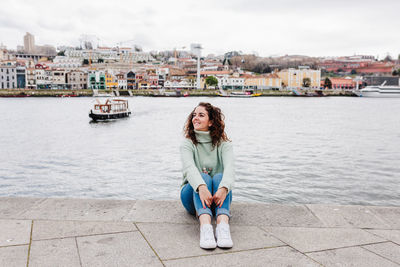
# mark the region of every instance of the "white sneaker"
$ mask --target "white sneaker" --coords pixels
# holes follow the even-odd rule
[[[204,249],[212,249],[216,248],[216,242],[215,240],[213,228],[211,224],[205,224],[201,226],[200,227],[200,247]]]
[[[233,246],[233,242],[231,238],[230,229],[229,224],[227,224],[222,222],[218,224],[217,223],[216,232],[217,243],[218,247],[223,248],[232,248]]]

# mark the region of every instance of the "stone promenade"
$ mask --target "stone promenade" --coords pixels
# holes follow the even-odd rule
[[[333,205],[290,205],[243,203],[234,203],[232,207],[231,231],[234,244],[232,249],[217,249],[209,251],[199,248],[199,229],[197,221],[186,213],[178,201],[71,199],[17,198],[0,198],[0,266],[161,266],[363,266],[400,266],[400,207],[345,206]]]

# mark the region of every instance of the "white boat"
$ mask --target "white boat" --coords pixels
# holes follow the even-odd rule
[[[378,86],[368,86],[362,89],[357,92],[355,92],[356,94],[362,97],[400,97],[400,86],[387,86],[385,85],[385,81],[382,85]]]
[[[93,109],[91,111],[90,109],[89,117],[93,119],[95,121],[100,120],[104,120],[117,119],[127,117],[131,114],[131,112],[129,108],[128,100],[120,99],[106,99],[104,103],[102,103],[97,98]]]

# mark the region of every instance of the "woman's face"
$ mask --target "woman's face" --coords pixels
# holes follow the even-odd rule
[[[210,126],[212,125],[211,121],[209,119],[208,113],[204,106],[199,106],[197,107],[196,107],[192,115],[192,122],[195,130],[200,131],[208,131]]]

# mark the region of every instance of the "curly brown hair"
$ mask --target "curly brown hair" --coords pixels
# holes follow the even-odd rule
[[[185,137],[192,140],[193,144],[197,145],[198,143],[195,133],[194,128],[192,121],[194,110],[199,106],[204,107],[208,113],[209,119],[212,123],[212,124],[209,128],[213,148],[220,145],[224,141],[230,141],[225,132],[225,125],[224,121],[225,117],[222,112],[220,108],[216,107],[209,103],[204,102],[200,102],[193,110],[189,115],[187,119],[184,127],[184,131]]]

